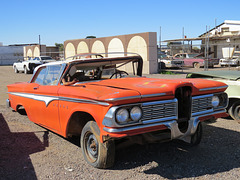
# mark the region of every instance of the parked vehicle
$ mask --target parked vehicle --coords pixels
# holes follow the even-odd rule
[[[234,55],[229,59],[224,58],[220,59],[219,63],[222,67],[227,66],[239,66],[240,64],[240,51],[236,51],[232,54]]]
[[[226,83],[228,86],[226,93],[228,94],[229,100],[228,108],[227,108],[229,115],[239,123],[240,123],[240,71],[224,71],[220,70],[222,71],[206,71],[189,73],[187,76],[189,78],[202,78],[214,80]]]
[[[184,65],[184,61],[180,59],[175,59],[167,57],[164,53],[164,55],[158,55],[158,61],[159,65],[161,62],[161,69],[170,68],[180,68]]]
[[[140,143],[149,142],[158,142],[163,140],[180,139],[185,141],[192,145],[196,145],[200,143],[202,135],[202,127],[201,122],[210,119],[226,116],[225,109],[228,102],[227,94],[224,92],[228,86],[224,83],[210,80],[188,79],[158,79],[142,77],[143,60],[140,55],[133,54],[125,56],[115,57],[107,55],[100,57],[92,57],[88,58],[42,64],[35,69],[32,78],[29,82],[12,84],[7,86],[9,97],[7,100],[7,106],[12,108],[16,111],[23,106],[30,120],[56,133],[65,137],[80,136],[80,142],[83,155],[86,161],[95,168],[105,168],[113,166],[115,154],[115,145],[128,142]]]
[[[175,54],[173,58],[176,59],[182,59],[184,62],[184,66],[188,67],[192,67],[197,68],[204,67],[205,63],[205,60],[201,58],[197,58],[197,56],[200,54],[186,53],[179,53]],[[214,61],[208,60],[210,61],[206,61],[208,62],[208,67],[214,67]]]
[[[19,71],[23,71],[26,74],[32,73],[35,68],[36,67],[44,63],[46,63],[55,61],[57,60],[53,59],[49,56],[40,56],[38,57],[33,58],[35,59],[29,58],[27,59],[29,60],[19,60],[19,61],[14,63],[13,66],[14,71],[15,73],[19,73]]]
[[[209,52],[209,57],[208,58],[204,57],[204,53],[197,54],[194,58],[198,58],[210,61],[211,63],[209,64],[215,65],[219,65],[219,60],[221,59],[217,58],[212,58],[211,55],[212,54],[215,52]]]

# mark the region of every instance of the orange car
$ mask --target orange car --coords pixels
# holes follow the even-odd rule
[[[113,166],[115,153],[115,144],[122,143],[131,140],[136,143],[151,142],[164,140],[179,139],[183,140],[193,145],[199,144],[202,136],[202,130],[201,121],[225,116],[225,109],[228,103],[228,99],[225,92],[227,85],[221,82],[201,79],[157,79],[142,77],[142,70],[143,62],[141,56],[132,54],[127,56],[115,57],[111,55],[100,56],[95,58],[87,58],[44,64],[36,68],[32,78],[29,82],[12,84],[7,86],[9,97],[7,101],[7,106],[12,107],[16,112],[20,107],[24,107],[30,120],[52,131],[65,137],[80,136],[81,147],[85,160],[91,165],[98,168],[107,168]]]

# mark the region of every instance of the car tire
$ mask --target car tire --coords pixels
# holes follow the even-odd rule
[[[202,124],[203,123],[199,122],[196,132],[192,135],[191,134],[191,139],[190,144],[191,146],[195,146],[199,144],[200,144],[202,137]]]
[[[29,70],[28,72],[26,65],[24,68],[24,72],[25,74],[29,74]]]
[[[196,68],[200,68],[200,64],[198,62],[194,62],[196,63],[193,63],[193,67]]]
[[[18,68],[17,70],[16,66],[14,66],[14,71],[15,73],[19,73]]]
[[[231,117],[239,123],[240,123],[240,101],[235,102],[229,109],[228,112]]]
[[[82,152],[85,160],[87,161],[87,163],[96,168],[104,169],[113,166],[115,157],[115,145],[113,140],[108,140],[102,143],[101,144],[100,137],[100,131],[98,126],[96,122],[94,121],[89,121],[84,127],[82,131],[80,140]]]

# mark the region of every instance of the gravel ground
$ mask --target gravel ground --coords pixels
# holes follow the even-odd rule
[[[0,179],[99,179],[138,179],[142,180],[149,179],[240,179],[240,150],[239,146],[240,142],[240,124],[230,119],[217,119],[215,122],[203,123],[203,139],[199,146],[195,147],[190,147],[176,140],[171,142],[143,145],[134,145],[124,149],[117,149],[115,166],[113,168],[106,170],[95,169],[87,164],[84,159],[79,146],[79,139],[75,138],[71,139],[65,139],[29,121],[27,115],[22,115],[5,107],[5,100],[7,97],[7,93],[6,85],[19,81],[29,81],[32,75],[18,74],[14,74],[13,69],[8,66],[0,66],[0,84],[0,138]],[[176,70],[180,74],[176,75],[151,75],[151,77],[158,78],[183,78],[187,75],[180,70]],[[183,70],[186,72],[191,70]]]

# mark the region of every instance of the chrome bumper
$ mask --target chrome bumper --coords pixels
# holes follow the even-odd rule
[[[8,98],[6,101],[6,106],[7,108],[11,107],[10,104],[10,102]]]
[[[206,116],[216,115],[217,114],[224,113],[227,111],[223,110],[220,110],[218,111],[206,114],[193,117],[188,121],[188,128],[186,132],[184,133],[181,132],[178,126],[178,124],[176,120],[167,121],[163,122],[154,123],[150,124],[139,125],[128,127],[118,128],[114,128],[104,127],[103,130],[110,133],[120,133],[118,134],[124,133],[127,131],[140,130],[144,128],[149,128],[157,126],[164,125],[169,129],[171,130],[171,139],[181,139],[185,141],[189,141],[190,135],[194,134],[196,132],[198,125],[200,122],[199,118]]]

